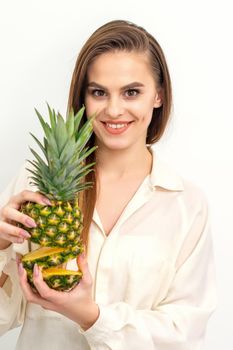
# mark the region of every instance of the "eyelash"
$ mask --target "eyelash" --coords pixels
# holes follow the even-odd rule
[[[96,90],[97,91],[100,92],[104,92],[103,90],[99,89],[95,89],[91,90],[91,95],[92,95],[96,97],[103,97],[103,95],[97,96],[99,95],[95,95]],[[137,93],[136,95],[128,96],[129,98],[131,97],[135,97],[141,92],[137,89],[129,89],[125,91],[131,92],[133,91]]]

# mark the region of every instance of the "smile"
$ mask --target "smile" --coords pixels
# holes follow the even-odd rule
[[[112,123],[102,122],[103,125],[106,131],[107,131],[111,134],[120,134],[126,131],[132,123],[133,122],[121,123]]]
[[[125,127],[130,123],[120,124],[115,124],[105,123],[107,127],[114,128],[112,129],[117,129]]]

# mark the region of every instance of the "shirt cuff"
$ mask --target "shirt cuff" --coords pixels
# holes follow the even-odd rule
[[[114,325],[114,318],[112,314],[112,310],[108,307],[99,305],[99,316],[95,323],[89,328],[88,329],[84,331],[80,326],[79,328],[79,332],[84,335],[89,345],[94,347],[96,346],[100,346],[107,343],[109,345],[109,341],[111,342],[111,346],[116,346],[116,342],[113,339],[115,338],[111,336],[111,334],[114,330],[113,331]],[[111,328],[108,327],[108,325],[111,325]]]

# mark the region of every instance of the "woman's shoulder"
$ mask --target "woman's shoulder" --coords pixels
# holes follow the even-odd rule
[[[183,187],[184,189],[182,194],[185,201],[189,203],[190,203],[190,205],[194,204],[202,207],[204,206],[208,206],[208,197],[206,191],[203,186],[202,186],[197,182],[194,181],[196,180],[192,180],[187,177],[180,175],[183,183]]]
[[[151,183],[154,188],[160,189],[171,194],[176,193],[178,198],[184,203],[190,206],[204,206],[208,205],[208,198],[204,187],[194,180],[191,179],[187,176],[182,174],[182,172],[176,166],[165,160],[158,155],[156,155],[151,174]]]
[[[205,221],[208,216],[209,212],[209,201],[208,196],[204,187],[196,181],[183,174],[176,166],[169,165],[170,177],[177,180],[173,183],[179,184],[179,188],[177,185],[177,202],[181,211],[185,214],[187,218],[189,217],[191,218],[196,217],[200,218],[197,220]]]

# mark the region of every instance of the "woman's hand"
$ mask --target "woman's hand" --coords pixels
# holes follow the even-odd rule
[[[3,246],[6,247],[10,245],[10,243],[23,243],[25,239],[29,238],[30,234],[25,230],[21,228],[16,226],[16,223],[20,223],[28,227],[37,227],[33,219],[19,211],[21,204],[27,201],[30,201],[45,205],[49,205],[50,201],[40,193],[27,190],[25,190],[12,197],[9,201],[5,206],[1,208],[0,213],[0,249],[4,249]]]
[[[33,282],[38,292],[39,293],[34,292],[28,283],[26,272],[21,263],[19,263],[19,279],[24,294],[28,302],[37,304],[41,306],[45,309],[57,312],[65,316],[80,325],[83,330],[90,328],[96,321],[99,315],[99,308],[92,298],[92,278],[88,268],[86,257],[83,254],[78,257],[78,265],[83,274],[82,278],[78,285],[69,292],[62,292],[56,291],[48,287],[46,283],[43,280],[41,272],[38,266],[35,263],[33,273]]]

